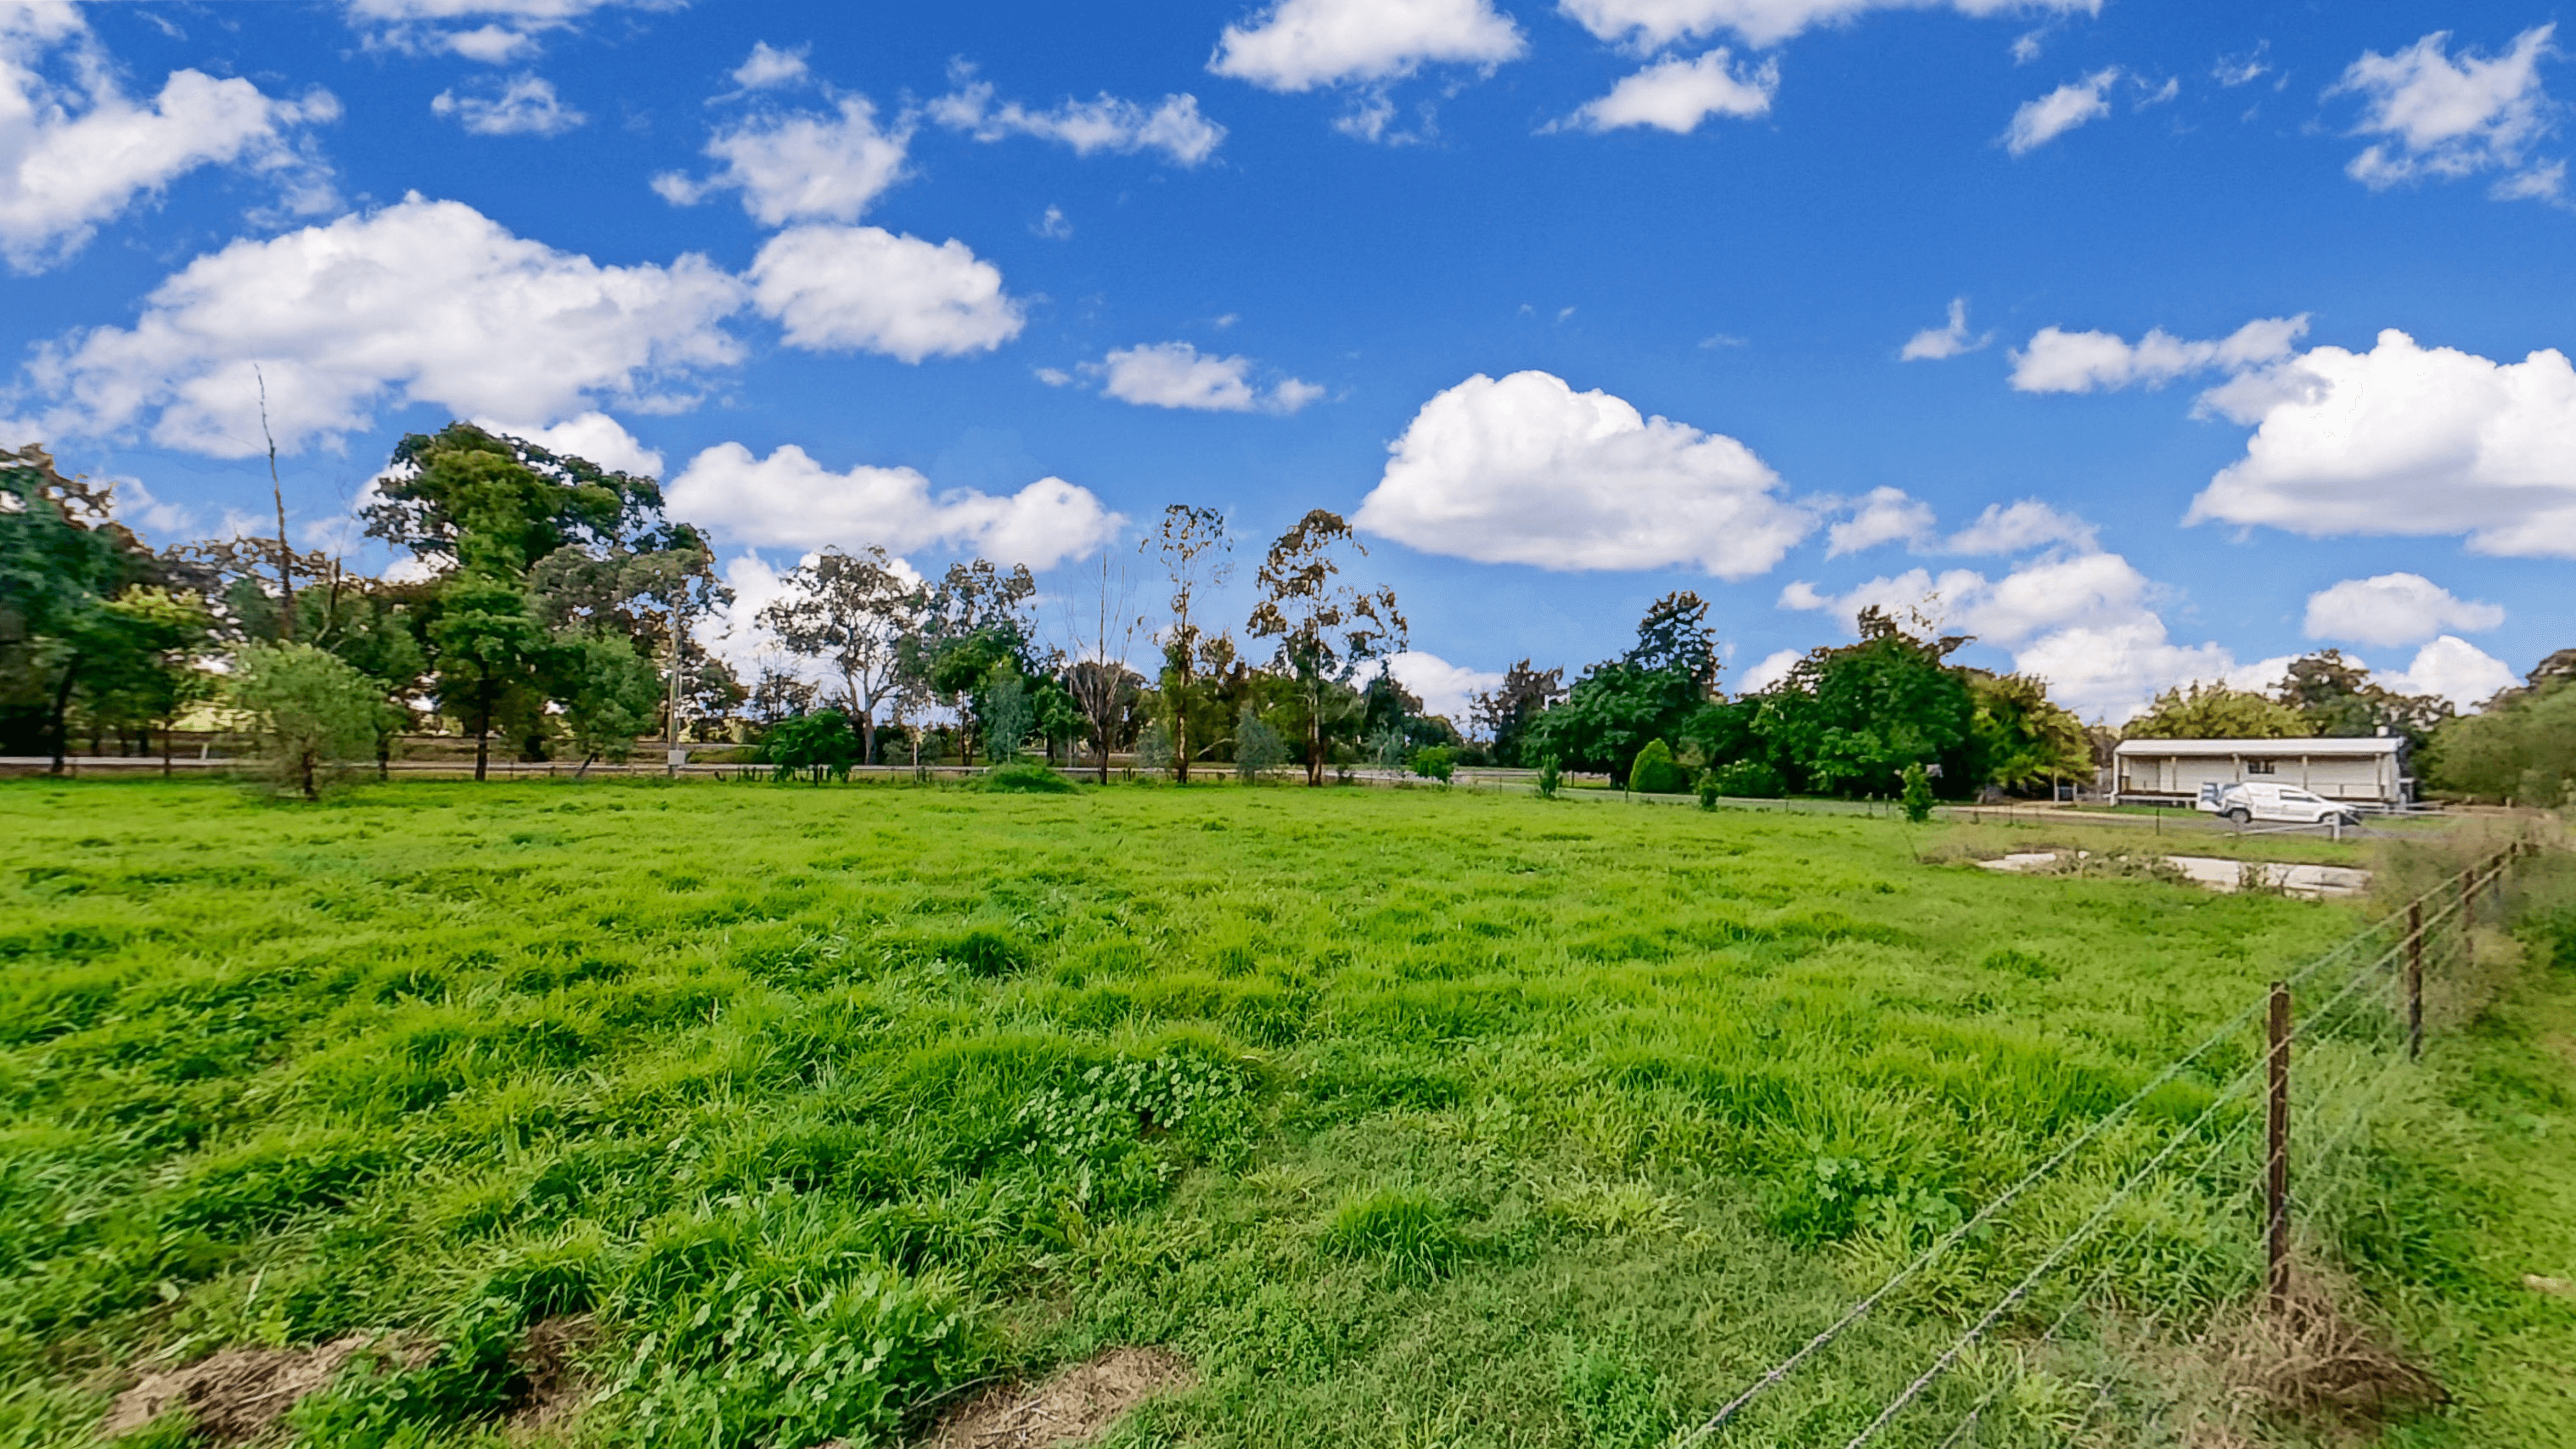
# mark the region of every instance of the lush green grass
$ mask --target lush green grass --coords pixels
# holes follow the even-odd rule
[[[1165,1343],[1197,1363],[1203,1385],[1128,1421],[1123,1444],[1648,1445],[1702,1414],[2292,966],[2357,926],[2355,909],[2131,882],[1997,877],[1956,860],[2011,832],[1808,815],[1609,807],[1460,792],[1118,789],[1016,797],[937,788],[589,784],[369,788],[315,810],[260,805],[212,784],[0,787],[0,1344],[0,1443],[84,1443],[122,1364],[397,1325],[457,1346],[432,1369],[364,1380],[298,1414],[312,1444],[470,1443],[506,1389],[494,1358],[531,1318],[596,1313],[605,1399],[561,1433],[576,1441],[785,1445],[894,1436],[921,1401],[989,1373],[1058,1363],[1110,1342]],[[2504,1283],[2513,1241],[2569,1252],[2569,1107],[2544,1026],[2465,1037],[2374,1155],[2385,1206],[2350,1223],[2360,1276],[2479,1411],[2410,1423],[2409,1444],[2491,1444],[2480,1423],[2542,1424],[2565,1386],[2511,1366],[2576,1345],[2563,1306]],[[2251,1055],[2230,1043],[1996,1231],[1980,1234],[1747,1418],[1728,1444],[1839,1442]],[[2189,1152],[2074,1267],[2106,1266],[2131,1315],[2186,1329],[2244,1292],[2257,1270],[2242,1151],[2196,1171]],[[2088,1397],[2091,1318],[2001,1399],[1978,1443],[2061,1443]],[[1886,1442],[1935,1444],[2013,1355],[1977,1354]],[[2122,1393],[2094,1442],[2140,1443],[2143,1395]],[[2576,988],[2538,969],[2515,989],[2561,1015]]]

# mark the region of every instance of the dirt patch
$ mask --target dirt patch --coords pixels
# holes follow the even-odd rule
[[[505,1423],[506,1434],[516,1442],[531,1438],[578,1411],[596,1387],[580,1371],[580,1362],[602,1338],[598,1325],[587,1316],[549,1318],[529,1328],[511,1363],[523,1384]]]
[[[2224,1341],[2223,1375],[2233,1396],[2271,1412],[2357,1424],[2382,1422],[2410,1411],[2448,1403],[2448,1391],[2425,1370],[2407,1361],[2374,1330],[2344,1313],[2331,1293],[2312,1281],[2299,1283],[2284,1315],[2257,1315]]]
[[[149,1373],[114,1399],[101,1431],[108,1438],[141,1428],[166,1413],[185,1408],[197,1437],[221,1443],[250,1439],[271,1428],[301,1397],[326,1387],[351,1356],[377,1342],[375,1336],[359,1334],[306,1349],[229,1348],[185,1367]]]
[[[1003,1386],[981,1394],[949,1414],[922,1444],[922,1449],[1036,1449],[1094,1441],[1145,1399],[1195,1383],[1195,1374],[1183,1359],[1159,1349],[1118,1347],[1062,1372],[1036,1386]]]

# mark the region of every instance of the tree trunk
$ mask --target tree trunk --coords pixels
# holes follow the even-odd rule
[[[319,798],[316,777],[317,758],[315,750],[308,748],[300,752],[302,794],[308,802],[316,802]]]
[[[873,720],[872,711],[862,709],[861,720],[863,743],[863,763],[870,766],[878,764],[877,728]]]
[[[1307,770],[1309,787],[1321,787],[1323,772],[1323,753],[1321,719],[1322,690],[1319,685],[1310,690],[1308,730],[1308,753]]]
[[[486,781],[488,765],[488,724],[485,729],[477,732],[474,779],[479,783]]]
[[[51,705],[52,760],[50,773],[59,777],[66,772],[66,759],[68,751],[68,701],[74,688],[79,662],[76,657],[66,663]]]
[[[165,780],[171,778],[173,773],[171,728],[166,722],[161,729],[162,745],[161,757],[162,761],[162,773]]]
[[[585,755],[581,764],[576,771],[575,779],[579,781],[585,779],[587,770],[598,757],[597,751],[593,751]]]
[[[1173,754],[1177,783],[1185,786],[1188,782],[1188,771],[1190,756],[1188,745],[1187,714],[1189,680],[1186,668],[1179,673],[1180,685],[1174,692],[1173,715]]]

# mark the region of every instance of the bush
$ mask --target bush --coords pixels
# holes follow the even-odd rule
[[[1704,810],[1713,810],[1722,793],[1719,787],[1715,770],[1702,769],[1697,776],[1695,784],[1699,807]]]
[[[1929,773],[1921,763],[1907,765],[1903,775],[1902,807],[1907,821],[1920,824],[1928,820],[1933,802],[1933,795],[1929,780]]]
[[[988,791],[1044,793],[1072,793],[1079,787],[1052,767],[1033,761],[1016,761],[991,768],[981,778],[981,787]]]
[[[379,725],[388,707],[375,684],[350,665],[314,645],[292,643],[247,645],[236,657],[230,687],[232,705],[246,714],[281,785],[311,800],[319,799],[319,785],[337,766],[373,756]]]
[[[1629,790],[1640,793],[1683,793],[1688,787],[1688,778],[1674,758],[1668,745],[1658,738],[1649,742],[1639,753],[1632,765],[1629,776]]]
[[[846,780],[859,755],[859,740],[843,712],[828,709],[783,720],[769,729],[756,752],[757,761],[773,765],[773,778],[780,781],[821,772],[836,780]]]
[[[1552,754],[1543,757],[1538,764],[1537,789],[1540,799],[1556,799],[1561,789],[1561,769],[1558,757]]]
[[[1452,782],[1458,751],[1448,746],[1427,746],[1413,752],[1409,764],[1415,776],[1436,780],[1445,785]]]
[[[1259,718],[1251,705],[1245,704],[1240,711],[1235,736],[1236,773],[1243,784],[1257,783],[1261,776],[1279,770],[1287,764],[1289,757],[1287,744],[1277,731]]]
[[[1787,793],[1785,780],[1766,762],[1754,759],[1741,759],[1719,766],[1708,772],[1707,783],[1713,783],[1718,795],[1733,798],[1779,798]]]

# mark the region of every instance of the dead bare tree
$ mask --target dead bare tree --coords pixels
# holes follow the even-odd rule
[[[1115,563],[1105,549],[1100,560],[1096,598],[1077,603],[1069,599],[1065,608],[1065,634],[1072,647],[1073,661],[1064,671],[1066,687],[1093,730],[1099,783],[1107,784],[1110,752],[1116,740],[1118,725],[1137,696],[1141,679],[1125,664],[1144,622],[1133,610],[1134,583],[1123,563]]]

